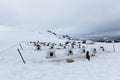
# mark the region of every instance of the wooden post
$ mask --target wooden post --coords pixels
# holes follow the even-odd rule
[[[23,49],[23,48],[20,42],[19,44],[22,51]]]
[[[113,39],[112,43],[113,41],[113,50],[115,53],[115,43]]]
[[[81,44],[79,42],[79,48],[81,48]]]
[[[26,64],[26,63],[19,49],[17,49],[20,56],[24,64]]]
[[[115,44],[113,42],[113,50],[115,53]]]

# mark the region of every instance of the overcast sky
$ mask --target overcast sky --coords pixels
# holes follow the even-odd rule
[[[120,28],[120,0],[0,0],[0,31],[4,31],[19,30],[25,30],[27,31],[32,30],[36,30],[36,31],[48,29],[52,30],[59,33],[65,33],[70,34],[68,33],[75,34],[97,34],[114,33],[119,32]]]

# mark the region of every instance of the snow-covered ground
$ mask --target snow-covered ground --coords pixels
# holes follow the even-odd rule
[[[46,55],[48,48],[44,48],[43,46],[42,50],[38,51],[35,50],[35,47],[22,41],[33,41],[38,40],[47,42],[64,42],[64,40],[60,40],[54,36],[45,32],[0,32],[0,80],[120,80],[120,66],[119,68],[120,62],[120,51],[119,46],[120,48],[120,43],[116,43],[115,46],[115,53],[113,49],[113,44],[109,43],[97,43],[94,45],[84,45],[88,48],[89,52],[92,48],[97,48],[97,52],[96,56],[90,58],[92,59],[89,61],[85,59],[85,54],[80,53],[80,51],[79,49],[75,49],[73,50],[74,54],[73,56],[65,56],[66,50],[56,50],[56,58],[50,58],[46,59]],[[22,50],[21,51],[22,54],[26,62],[24,65],[17,51],[17,47],[18,48],[20,49],[19,42],[21,43],[24,49]],[[71,58],[75,60],[75,62],[71,63],[66,63],[66,59],[69,58]],[[100,46],[104,46],[105,50],[105,52],[98,51]]]

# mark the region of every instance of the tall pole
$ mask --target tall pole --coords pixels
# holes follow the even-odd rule
[[[20,56],[24,64],[26,64],[26,63],[19,49],[17,49]]]
[[[115,41],[113,39],[112,43],[113,41],[113,50],[115,53]]]
[[[23,49],[23,48],[20,42],[19,44],[22,51]]]

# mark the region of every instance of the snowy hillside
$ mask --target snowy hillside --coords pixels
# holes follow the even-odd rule
[[[18,45],[19,42],[26,41],[37,41],[38,40],[42,42],[64,42],[64,40],[59,39],[55,36],[51,34],[46,31],[42,31],[36,32],[32,31],[34,32],[30,31],[32,32],[20,31],[11,31],[5,32],[7,31],[3,32],[5,31],[1,32],[0,33],[0,48],[3,48],[3,50],[5,46],[5,49],[10,46],[14,45]]]
[[[92,53],[92,49],[94,48],[98,49],[97,50],[96,56],[91,57],[91,59],[89,62],[86,58],[85,60],[85,53],[81,53],[81,50],[77,48],[74,48],[73,51],[74,55],[68,56],[66,56],[67,51],[64,49],[58,50],[60,49],[56,49],[56,57],[54,58],[46,58],[49,48],[44,46],[40,49],[42,50],[36,50],[36,47],[31,44],[26,42],[32,41],[36,41],[38,40],[42,42],[48,42],[63,43],[67,40],[57,38],[57,37],[45,31],[41,31],[39,32],[0,32],[0,80],[119,80],[120,78],[120,66],[119,68],[120,62],[120,54],[119,46],[120,48],[120,43],[115,43],[115,51],[114,53],[113,44],[111,43],[97,43],[90,45],[82,44],[80,45],[84,45],[89,52],[90,50],[90,56]],[[23,63],[20,56],[17,50],[19,48],[26,62],[26,64],[23,64]],[[66,59],[67,59],[70,58],[74,60],[76,62],[70,63],[66,63]],[[105,51],[100,51],[100,46],[103,46],[105,49]],[[21,43],[23,49],[22,51],[18,43]]]

